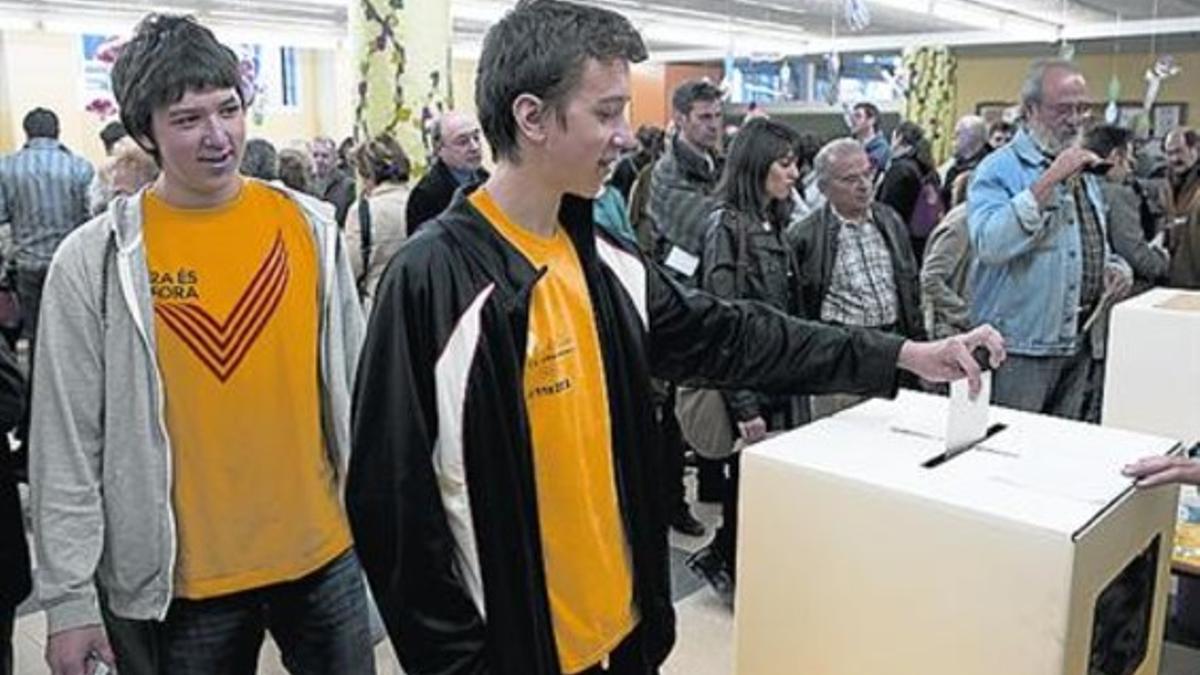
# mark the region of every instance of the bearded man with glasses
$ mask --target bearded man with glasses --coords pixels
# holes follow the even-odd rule
[[[1033,63],[1020,92],[1024,123],[1011,143],[995,151],[977,168],[968,192],[970,238],[978,260],[972,275],[972,324],[991,322],[1008,338],[1010,361],[994,375],[993,401],[1004,406],[1083,420],[1089,392],[1096,392],[1099,373],[1093,351],[1103,348],[1103,338],[1095,329],[1108,306],[1128,293],[1133,278],[1129,265],[1109,249],[1107,233],[1108,216],[1100,181],[1087,170],[1102,163],[1102,159],[1080,145],[1080,138],[1091,118],[1092,106],[1082,72],[1070,61],[1050,60]]]

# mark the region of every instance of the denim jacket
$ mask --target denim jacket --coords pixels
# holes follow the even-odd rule
[[[1063,356],[1075,354],[1079,347],[1079,312],[1082,271],[1082,247],[1073,195],[1065,184],[1057,185],[1049,205],[1039,208],[1030,188],[1052,163],[1025,129],[1021,129],[1010,144],[990,154],[973,173],[968,193],[970,238],[977,260],[970,282],[972,299],[971,318],[972,324],[990,323],[1005,336],[1009,353],[1028,356]],[[1094,176],[1084,175],[1085,191],[1104,234],[1106,265],[1118,265],[1128,272],[1128,265],[1112,253],[1107,241],[1107,208],[1099,181]]]

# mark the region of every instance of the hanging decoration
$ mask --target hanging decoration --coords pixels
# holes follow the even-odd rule
[[[102,75],[101,80],[106,83],[111,79],[108,74],[115,63],[123,47],[128,41],[128,37],[111,37],[100,44],[91,59],[92,64],[85,63],[85,69],[92,67]],[[111,88],[106,84],[102,89],[98,87],[91,89],[96,94],[85,104],[85,111],[97,115],[102,122],[117,115],[119,111]]]
[[[1146,71],[1145,76],[1147,87],[1142,109],[1148,113],[1152,111],[1153,106],[1157,99],[1163,81],[1179,74],[1181,70],[1171,55],[1161,55],[1156,61],[1152,67]]]
[[[888,66],[881,67],[881,76],[888,84],[892,90],[896,98],[902,99],[907,98],[910,82],[910,75],[907,68],[903,64],[895,68]]]
[[[955,118],[955,101],[957,60],[950,50],[942,47],[924,47],[906,50],[902,56],[903,69],[909,82],[905,104],[905,118],[915,122],[923,127],[930,142],[935,161],[939,163],[948,158],[953,149]]]
[[[360,9],[368,27],[367,40],[359,61],[359,76],[355,136],[361,139],[367,139],[377,134],[393,133],[400,124],[410,121],[413,117],[413,110],[405,104],[405,92],[401,82],[406,66],[406,54],[400,36],[404,32],[399,24],[400,18],[397,13],[378,8],[373,0],[361,0]],[[367,109],[372,98],[383,101],[383,97],[390,98],[392,114],[383,120],[368,120]],[[373,77],[373,70],[381,73],[382,77]],[[384,84],[372,92],[372,85]]]
[[[827,103],[831,106],[836,105],[840,97],[841,60],[838,50],[838,23],[837,0],[830,0],[833,11],[831,15],[830,38],[831,50],[824,58],[829,76],[830,85],[825,97]],[[848,128],[853,128],[848,116],[847,123]]]
[[[239,54],[239,68],[242,81],[242,91],[248,95],[251,102],[249,110],[251,122],[256,126],[261,126],[265,121],[265,107],[267,103],[266,88],[260,77],[260,66],[262,55],[262,45],[242,45]]]
[[[1108,124],[1117,124],[1119,120],[1119,108],[1118,103],[1120,96],[1121,87],[1119,79],[1116,74],[1113,74],[1108,85],[1107,94],[1107,98],[1108,102],[1105,109],[1105,119]]]
[[[825,54],[824,58],[829,76],[830,85],[826,94],[826,101],[830,106],[835,105],[839,102],[840,94],[841,62],[840,55],[835,51]]]
[[[844,0],[844,10],[845,20],[848,27],[852,32],[861,32],[871,25],[871,17],[869,8],[866,3],[866,0]]]
[[[785,57],[781,63],[779,73],[779,100],[786,101],[791,101],[794,97],[792,79],[792,72],[789,60]]]
[[[403,147],[411,162],[413,175],[421,175],[429,164],[431,155],[430,138],[431,123],[443,112],[454,109],[450,51],[451,17],[448,3],[423,0],[352,0],[349,4],[349,22],[352,50],[357,60],[357,86],[355,101],[355,138],[361,140],[384,134],[390,135]]]
[[[1120,39],[1116,37],[1113,41],[1113,50],[1110,65],[1111,75],[1107,90],[1107,104],[1105,110],[1105,119],[1108,124],[1118,124],[1120,120],[1120,111],[1118,103],[1120,98],[1121,84],[1117,74],[1117,58],[1120,53],[1121,45]],[[1118,12],[1116,16],[1116,34],[1120,36],[1121,32],[1122,13]]]

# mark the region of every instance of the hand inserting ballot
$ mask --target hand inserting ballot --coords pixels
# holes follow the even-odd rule
[[[963,334],[931,342],[906,341],[900,351],[898,366],[930,382],[947,382],[964,378],[968,379],[970,395],[976,397],[981,389],[981,374],[984,369],[973,354],[980,347],[987,354],[985,365],[994,369],[1000,366],[1007,357],[1004,340],[1000,333],[989,325],[983,325]]]

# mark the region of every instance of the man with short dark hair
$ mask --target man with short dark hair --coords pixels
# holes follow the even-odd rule
[[[498,163],[488,182],[465,194],[396,253],[380,284],[356,382],[354,441],[346,500],[358,550],[402,666],[413,673],[520,675],[651,675],[665,659],[675,639],[666,522],[658,492],[664,476],[649,403],[650,376],[772,391],[840,389],[885,394],[894,390],[897,365],[940,380],[978,372],[969,350],[987,344],[999,362],[1003,343],[991,328],[939,343],[907,342],[896,336],[805,323],[758,303],[725,302],[677,283],[625,243],[592,226],[592,202],[618,157],[634,143],[624,112],[630,98],[630,63],[646,59],[645,45],[629,21],[609,10],[554,0],[522,0],[489,30],[483,46],[476,88],[481,124]]]
[[[43,286],[52,256],[63,239],[90,216],[88,200],[89,187],[95,175],[92,165],[81,157],[72,153],[59,140],[59,119],[53,111],[39,107],[30,111],[22,122],[28,140],[18,152],[0,158],[0,224],[10,225],[13,253],[12,260],[4,262],[14,269],[22,322],[21,335],[28,340],[31,364],[36,356],[36,340]],[[17,474],[24,476],[29,452],[28,409],[15,434],[22,443],[18,458]]]
[[[716,205],[716,199],[712,194],[723,167],[723,161],[720,155],[722,132],[722,90],[707,80],[691,80],[678,86],[672,96],[672,116],[676,130],[663,154],[656,163],[650,175],[649,197],[646,209],[656,234],[655,252],[661,263],[689,286],[697,283],[696,274],[710,215]]]
[[[676,279],[687,285],[698,285],[699,261],[711,215],[717,205],[717,198],[713,193],[722,171],[722,90],[706,79],[684,81],[672,94],[672,110],[676,131],[662,154],[650,170],[645,216],[653,233],[652,253]],[[669,472],[679,477],[664,484],[672,527],[683,534],[701,537],[706,529],[693,515],[687,501],[684,486],[684,455],[687,450],[674,414],[674,386],[664,383],[656,400],[657,415],[661,418],[660,431],[668,444]],[[719,502],[727,485],[724,462],[698,458],[698,497]]]
[[[1075,62],[1045,59],[1030,66],[1020,93],[1025,123],[1011,142],[990,154],[971,175],[968,224],[976,262],[971,281],[972,323],[992,322],[1004,332],[1013,354],[1006,366],[994,373],[993,400],[999,405],[1082,421],[1087,413],[1087,392],[1094,389],[1098,373],[1089,334],[1106,308],[1129,291],[1133,275],[1127,263],[1111,252],[1107,240],[1108,214],[1098,178],[1084,171],[1103,160],[1078,142],[1092,111],[1085,79]]]
[[[374,673],[365,590],[339,494],[349,455],[349,396],[363,325],[347,253],[326,206],[306,196],[238,175],[251,92],[246,90],[236,54],[190,17],[152,14],[142,21],[112,68],[113,89],[131,138],[154,156],[161,170],[155,183],[132,196],[118,196],[107,211],[67,237],[48,271],[41,336],[44,346],[35,367],[31,479],[39,596],[48,616],[47,658],[53,675],[90,673],[101,660],[124,675],[191,673],[252,674],[267,630],[295,673]]]
[[[436,159],[413,188],[409,196],[405,214],[408,232],[410,236],[426,222],[437,216],[450,204],[454,194],[460,186],[475,184],[487,179],[488,173],[482,166],[482,138],[478,121],[471,116],[462,112],[452,110],[444,113],[432,123],[431,140]]]
[[[1169,186],[1167,213],[1172,259],[1169,279],[1172,286],[1195,289],[1200,289],[1200,137],[1194,130],[1181,128],[1170,132],[1164,140],[1164,149],[1167,159],[1167,178]]]
[[[991,123],[988,129],[988,144],[992,151],[1010,143],[1016,132],[1016,128],[1014,124],[1003,120],[998,120]]]
[[[115,120],[106,124],[99,133],[99,137],[105,149],[106,154],[111,155],[114,147],[118,141],[128,136],[128,133],[121,121]]]
[[[312,160],[313,170],[313,181],[312,188],[315,195],[334,206],[336,222],[339,228],[344,227],[347,212],[356,199],[356,189],[353,177],[338,167],[339,159],[335,142],[330,137],[318,136],[309,144],[309,154]]]
[[[863,145],[874,171],[879,175],[886,169],[891,157],[891,145],[879,128],[880,120],[880,110],[875,104],[868,102],[859,102],[852,107],[851,114],[851,135]]]
[[[1169,270],[1170,256],[1156,230],[1156,220],[1149,213],[1147,188],[1137,181],[1133,173],[1134,153],[1132,131],[1121,127],[1105,124],[1092,127],[1084,134],[1082,145],[1096,154],[1107,167],[1101,185],[1109,213],[1108,227],[1109,239],[1113,251],[1131,265],[1134,275],[1134,292],[1141,292],[1166,279]]]
[[[99,214],[111,201],[114,195],[112,181],[108,171],[100,170],[95,172],[88,189],[88,206],[89,214],[93,216]],[[114,155],[114,150],[118,142],[128,136],[126,129],[120,121],[115,120],[108,123],[99,133],[99,137],[104,147],[105,155],[110,158]]]
[[[32,340],[36,334],[41,293],[47,268],[56,249],[66,235],[88,219],[87,190],[94,174],[91,164],[68,150],[59,140],[59,121],[54,112],[44,108],[35,108],[24,117],[23,126],[28,140],[20,151],[0,159],[0,223],[11,223],[15,264],[23,318],[22,336]]]

